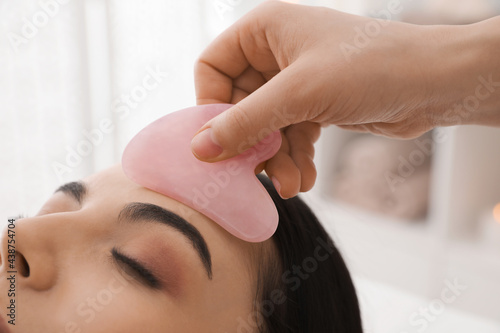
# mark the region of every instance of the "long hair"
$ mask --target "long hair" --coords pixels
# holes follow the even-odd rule
[[[354,286],[342,256],[310,208],[298,197],[285,200],[281,198],[268,178],[262,175],[257,176],[271,196],[279,212],[279,225],[272,238],[276,254],[261,264],[256,305],[261,316],[259,331],[265,333],[362,333],[362,327],[358,300]]]

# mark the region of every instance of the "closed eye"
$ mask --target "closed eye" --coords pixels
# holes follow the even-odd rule
[[[148,287],[158,290],[162,288],[162,286],[160,282],[150,270],[145,267],[138,261],[122,253],[118,249],[114,248],[111,251],[112,256],[116,263],[118,263],[126,273]]]

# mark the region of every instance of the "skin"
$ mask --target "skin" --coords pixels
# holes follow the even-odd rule
[[[283,148],[263,167],[279,186],[281,196],[287,198],[312,188],[316,178],[313,143],[318,139],[321,126],[336,125],[346,129],[398,138],[414,138],[436,127],[469,124],[500,126],[500,66],[498,54],[500,47],[500,17],[470,25],[456,26],[422,26],[393,21],[387,21],[352,15],[326,8],[289,4],[277,1],[266,1],[247,14],[221,34],[203,51],[195,65],[195,84],[198,104],[221,103],[232,103],[236,105],[208,122],[197,133],[192,142],[193,153],[201,160],[211,162],[227,159],[240,153],[240,144],[258,136],[262,129],[282,130]],[[481,96],[472,113],[463,110],[468,96]],[[488,92],[484,86],[477,92],[478,77],[491,78],[495,85]],[[357,42],[359,31],[371,31],[367,42]],[[209,140],[221,147],[215,149]]]
[[[89,191],[81,205],[73,198],[61,192],[55,193],[45,204],[36,216],[17,220],[15,229],[16,249],[29,262],[30,276],[25,278],[18,272],[16,292],[17,317],[15,326],[8,325],[12,333],[62,332],[236,332],[239,317],[246,318],[251,311],[256,291],[256,257],[267,243],[253,244],[239,240],[200,213],[170,198],[149,190],[130,181],[118,165],[84,179]],[[206,241],[211,255],[213,276],[211,281],[191,242],[175,229],[159,223],[143,225],[117,223],[117,217],[122,208],[130,202],[152,203],[178,214],[197,228]],[[110,249],[116,247],[151,268],[164,283],[162,290],[154,290],[138,281],[127,267],[111,261]],[[5,278],[7,267],[7,234],[4,230],[1,243],[2,277],[0,284],[0,303],[3,309],[9,302],[7,296],[8,283]],[[1,316],[6,318],[3,310]]]

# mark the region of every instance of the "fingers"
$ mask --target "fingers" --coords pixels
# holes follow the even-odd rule
[[[197,105],[220,103],[228,103],[231,101],[232,93],[232,78],[221,72],[209,63],[199,59],[195,66],[195,89],[197,101]]]
[[[310,96],[321,96],[326,89],[324,84],[318,81],[318,75],[324,73],[324,66],[320,66],[311,56],[299,58],[301,41],[296,39],[295,30],[283,29],[284,25],[275,22],[289,19],[293,16],[290,7],[279,2],[266,2],[247,15],[221,34],[201,55],[195,67],[195,85],[198,104],[217,103],[229,103],[237,104],[211,120],[198,131],[192,141],[191,147],[194,154],[198,159],[209,162],[214,162],[230,158],[241,153],[266,137],[270,132],[288,127],[285,132],[282,149],[264,165],[258,165],[256,172],[264,168],[268,172],[275,175],[274,182],[279,184],[282,197],[292,197],[300,191],[308,191],[313,185],[316,178],[316,170],[313,162],[314,152],[313,144],[319,137],[320,126],[306,121],[317,117],[328,103]],[[283,50],[283,41],[290,41],[290,45]]]
[[[241,76],[243,78],[237,82],[236,87],[249,91],[253,91],[263,84],[263,78],[269,78],[275,75],[280,69],[272,52],[267,42],[265,29],[266,25],[260,22],[266,19],[266,15],[262,15],[258,9],[249,13],[218,36],[203,52],[198,59],[195,65],[194,73],[197,104],[220,103],[230,103],[232,96],[233,80]],[[249,80],[260,83],[260,85],[254,83],[250,87],[246,85],[244,72],[249,68],[254,68],[253,77]],[[256,77],[257,72],[263,73],[264,77]]]
[[[261,86],[266,82],[266,80],[261,73],[257,71],[252,67],[248,67],[240,76],[235,79],[230,78],[216,71],[215,75],[212,71],[213,69],[209,66],[207,64],[199,63],[196,70],[198,75],[206,76],[207,75],[213,75],[213,79],[208,87],[203,87],[196,83],[197,95],[197,105],[220,103],[228,103],[235,104],[239,102]],[[203,98],[206,96],[211,96],[208,98]]]
[[[301,192],[309,191],[313,186],[315,182],[317,173],[313,160],[314,156],[314,143],[318,138],[320,134],[320,125],[308,122],[304,122],[288,127],[282,135],[283,142],[279,152],[271,159],[266,163],[265,168],[267,174],[273,179],[274,184],[279,183],[277,190],[283,198],[290,198]]]
[[[261,86],[266,82],[262,74],[251,67],[248,67],[240,76],[233,81],[232,95],[230,101],[231,104],[235,104],[239,102]]]
[[[282,198],[289,198],[294,196],[300,191],[301,177],[300,171],[289,154],[289,148],[287,140],[282,134],[283,139],[282,142],[282,146],[278,152],[274,157],[267,161],[265,169],[267,174],[273,181],[274,186]]]
[[[233,88],[233,91],[230,103],[233,104],[235,104],[239,102],[245,98],[249,95],[249,93],[245,91],[238,88]]]
[[[235,25],[218,36],[200,56],[195,65],[194,74],[195,88],[197,100],[197,104],[220,103],[230,103],[232,95],[233,79],[239,76],[249,65],[247,58],[241,49],[237,25]]]
[[[313,143],[319,138],[321,128],[318,124],[309,122],[304,122],[287,128],[286,135],[290,148],[290,155],[295,164],[300,171],[301,175],[301,180],[300,191],[303,192],[310,190],[313,186],[315,182],[317,174],[313,160],[315,151]]]
[[[241,153],[266,137],[271,132],[302,121],[306,120],[311,103],[300,95],[307,93],[303,89],[303,75],[294,70],[292,65],[282,71],[261,87],[232,107],[211,120],[198,131],[197,135],[209,129],[211,133],[197,136],[193,139],[191,147],[195,155],[201,160],[211,162],[227,159]],[[208,149],[215,146],[219,147],[216,149]]]
[[[246,92],[249,94],[256,90],[268,81],[263,77],[262,73],[256,70],[252,67],[248,67],[240,76],[233,80],[233,86]]]

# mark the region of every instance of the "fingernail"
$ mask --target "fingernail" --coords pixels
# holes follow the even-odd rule
[[[223,148],[219,145],[213,137],[213,132],[211,128],[207,128],[201,132],[196,135],[191,142],[191,148],[195,155],[203,159],[210,159],[215,158],[223,152]]]
[[[280,196],[282,198],[283,198],[280,192],[281,190],[281,186],[279,182],[276,177],[272,176],[271,179],[274,186],[276,190]]]

